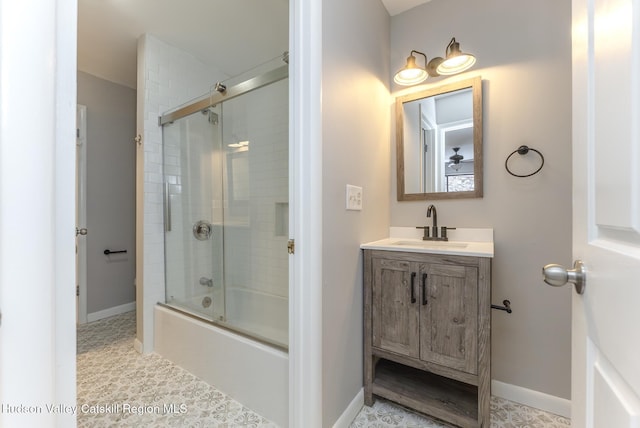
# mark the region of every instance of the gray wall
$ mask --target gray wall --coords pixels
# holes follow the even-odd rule
[[[93,313],[135,301],[135,288],[133,284],[135,277],[135,150],[136,90],[104,80],[83,72],[78,72],[78,103],[87,106],[87,226],[87,314]],[[104,256],[103,251],[108,248],[114,250],[126,249],[128,253],[121,255]]]
[[[437,207],[441,226],[494,227],[495,248],[492,294],[493,303],[501,303],[503,299],[510,299],[514,313],[492,311],[492,376],[495,380],[570,399],[570,286],[554,290],[541,281],[541,266],[553,262],[571,266],[571,6],[568,0],[542,0],[534,2],[515,2],[511,0],[434,0],[391,18],[391,63],[392,73],[401,67],[412,48],[424,52],[430,57],[443,56],[445,47],[453,35],[461,44],[461,49],[476,54],[477,63],[471,71],[446,80],[482,75],[484,96],[484,198],[454,201],[432,201]],[[529,178],[514,178],[503,168],[506,157],[522,143],[542,151],[546,161],[541,173]],[[427,202],[397,202],[395,171],[393,166],[391,201],[391,225],[396,226],[411,226],[428,224],[425,215]],[[426,82],[435,86],[444,79],[438,78]],[[395,163],[395,149],[391,159]]]
[[[322,107],[323,181],[323,292],[323,426],[332,426],[363,386],[362,371],[362,263],[359,244],[381,238],[388,235],[390,182],[389,141],[389,91],[388,86],[389,68],[389,16],[379,1],[363,0],[324,0],[323,5]],[[363,187],[363,211],[345,211],[345,189],[346,183]]]

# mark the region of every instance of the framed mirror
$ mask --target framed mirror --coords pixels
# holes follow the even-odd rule
[[[397,201],[476,198],[483,196],[482,179],[482,85],[480,76],[396,98],[396,144],[397,166]]]

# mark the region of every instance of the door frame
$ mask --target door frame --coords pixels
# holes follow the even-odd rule
[[[292,0],[289,4],[289,77],[290,81],[289,116],[289,186],[292,203],[289,230],[295,240],[295,253],[290,259],[289,270],[289,427],[319,428],[323,426],[322,373],[322,170],[322,113],[321,108],[322,60],[322,2],[310,0]]]
[[[40,396],[48,403],[76,403],[75,322],[74,190],[75,173],[74,142],[76,96],[77,0],[37,1],[41,13],[32,14],[33,4],[11,0],[0,0],[0,19],[6,24],[4,17],[21,17],[20,25],[3,25],[0,37],[0,56],[3,73],[12,72],[12,86],[23,91],[17,96],[16,91],[1,91],[3,110],[18,111],[25,98],[40,99],[39,122],[46,118],[57,124],[53,129],[16,121],[1,131],[0,142],[4,148],[4,138],[22,140],[25,130],[44,132],[40,141],[50,142],[56,151],[37,154],[46,162],[55,166],[48,178],[28,177],[42,186],[41,198],[27,198],[31,203],[24,207],[42,208],[35,201],[51,200],[53,215],[47,238],[51,245],[41,246],[43,237],[23,251],[14,248],[11,254],[0,253],[2,263],[22,260],[32,260],[35,254],[41,254],[40,265],[44,262],[56,267],[51,284],[52,299],[24,299],[28,287],[9,287],[10,273],[18,269],[3,270],[1,289],[13,290],[8,294],[3,294],[2,309],[13,306],[2,321],[0,340],[13,331],[18,338],[19,326],[10,318],[20,310],[31,318],[29,324],[38,326],[27,342],[33,344],[33,351],[24,347],[20,353],[0,351],[1,397],[4,402],[19,402],[23,392]],[[290,184],[294,197],[292,230],[299,247],[291,260],[290,345],[289,381],[290,426],[322,427],[322,228],[322,197],[321,68],[322,62],[321,3],[310,0],[293,0],[290,4],[291,106],[292,174]],[[75,427],[75,417],[71,414],[42,414],[39,426]],[[45,378],[21,372],[9,378],[5,373],[10,373],[19,363],[47,369]],[[16,217],[0,217],[0,231],[21,224]],[[16,157],[15,166],[1,173],[21,175],[19,159],[24,159],[22,148]],[[24,73],[25,63],[52,56],[56,59],[43,67],[41,62],[28,67],[31,73]],[[7,180],[16,191],[28,184],[20,180]],[[50,343],[51,352],[41,352],[41,343]],[[11,201],[3,196],[1,205]],[[27,48],[33,55],[23,55]],[[16,278],[23,278],[24,270]]]
[[[0,72],[2,76],[0,95],[0,225],[0,291],[2,318],[0,326],[0,402],[29,405],[58,404],[68,406],[76,406],[75,241],[75,152],[77,0],[37,0],[26,2],[0,0]],[[42,412],[27,413],[0,413],[0,426],[76,427],[76,417],[72,412]]]
[[[77,131],[76,142],[76,228],[87,228],[87,217],[86,202],[87,194],[86,190],[87,178],[86,172],[87,152],[87,107],[83,105],[77,104],[76,123]],[[76,275],[77,297],[77,324],[83,324],[87,323],[87,236],[76,235]]]

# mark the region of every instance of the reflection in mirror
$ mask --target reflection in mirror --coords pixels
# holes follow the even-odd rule
[[[481,78],[473,79],[459,82],[417,93],[396,98],[398,200],[444,199],[478,197],[482,197],[482,129]]]

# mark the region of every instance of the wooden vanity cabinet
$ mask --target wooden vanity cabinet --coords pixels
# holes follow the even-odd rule
[[[462,427],[489,427],[490,371],[490,294],[491,258],[432,254],[364,249],[364,352],[365,404],[372,405],[374,394]]]

